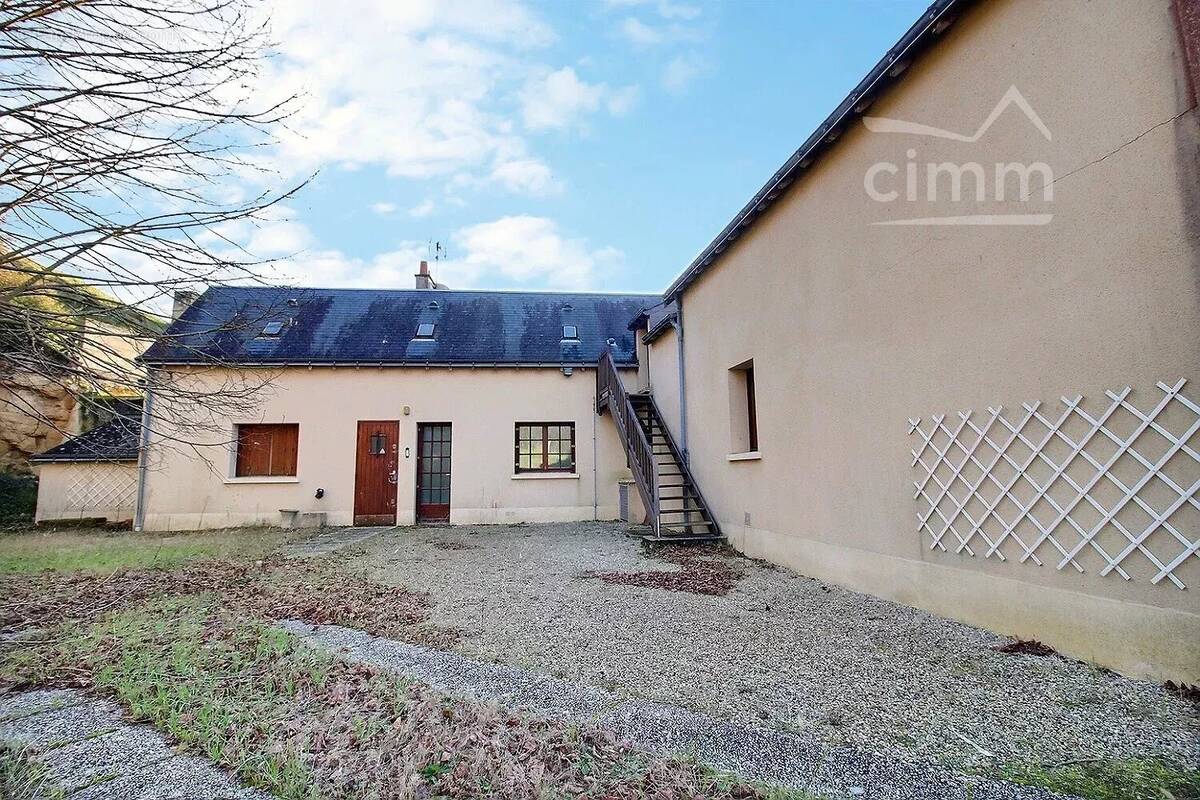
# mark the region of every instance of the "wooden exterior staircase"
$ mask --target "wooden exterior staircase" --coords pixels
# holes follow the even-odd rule
[[[597,414],[610,413],[627,454],[627,459],[643,502],[652,531],[644,540],[655,543],[699,543],[723,540],[718,524],[689,470],[651,394],[626,392],[610,352],[605,351],[600,357],[597,367]]]

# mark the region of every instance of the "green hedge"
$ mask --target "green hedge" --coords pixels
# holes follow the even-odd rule
[[[32,523],[36,508],[38,481],[35,475],[12,473],[0,473],[0,526],[10,526]]]

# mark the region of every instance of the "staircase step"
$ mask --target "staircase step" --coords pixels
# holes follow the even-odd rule
[[[643,543],[655,545],[662,544],[675,544],[679,545],[700,544],[717,543],[725,541],[725,537],[720,535],[705,534],[699,535],[666,534],[656,537],[651,535],[643,536],[642,539]]]

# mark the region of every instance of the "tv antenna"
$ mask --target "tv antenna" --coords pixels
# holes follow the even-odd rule
[[[436,263],[445,260],[449,260],[448,247],[439,241],[430,240],[427,244],[427,255],[428,259]]]

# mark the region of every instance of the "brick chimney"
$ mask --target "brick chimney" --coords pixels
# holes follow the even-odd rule
[[[182,314],[198,297],[199,293],[195,291],[185,290],[178,290],[174,292],[171,317],[172,321],[178,319]]]
[[[415,273],[415,289],[432,289],[436,286],[429,272],[427,261],[421,260],[418,273]]]

